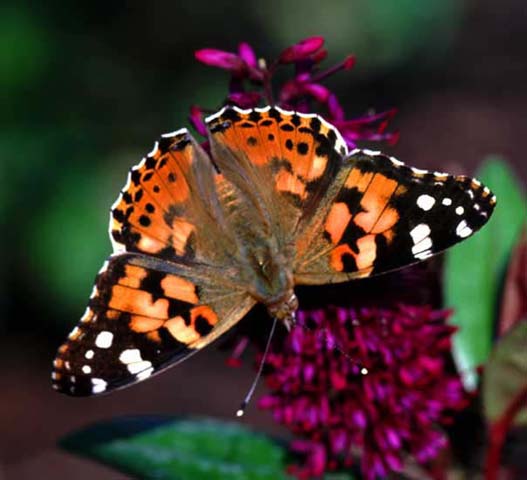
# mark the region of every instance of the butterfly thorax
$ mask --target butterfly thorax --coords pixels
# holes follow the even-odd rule
[[[264,304],[267,308],[269,315],[283,322],[288,328],[294,321],[295,313],[298,306],[298,302],[293,290],[294,284],[291,262],[288,258],[293,258],[289,255],[281,253],[273,238],[262,239],[257,246],[252,246],[247,253],[247,259],[250,269],[249,293],[258,301]]]

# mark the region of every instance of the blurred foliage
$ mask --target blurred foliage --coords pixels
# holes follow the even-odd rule
[[[500,419],[518,395],[527,388],[527,318],[524,318],[503,336],[497,343],[485,367],[483,378],[483,397],[485,416],[489,422],[494,422]],[[527,404],[516,418],[516,423],[527,423]]]
[[[461,327],[454,337],[453,351],[457,366],[468,389],[475,389],[477,382],[476,368],[487,360],[491,350],[499,299],[499,291],[509,257],[527,218],[525,194],[518,183],[517,176],[503,160],[494,157],[488,159],[476,175],[485,185],[489,186],[497,198],[497,206],[487,225],[473,237],[447,252],[445,267],[445,304],[455,309],[450,323]]]
[[[134,476],[146,479],[166,480],[233,479],[288,479],[284,472],[285,468],[286,450],[280,445],[261,434],[257,434],[238,424],[210,419],[159,420],[146,417],[117,419],[90,427],[68,437],[62,441],[62,446],[68,451],[95,459]]]
[[[274,35],[284,45],[292,44],[300,38],[307,37],[316,32],[324,32],[332,55],[343,56],[351,52],[357,56],[359,71],[364,73],[380,69],[386,69],[419,59],[419,66],[432,65],[445,54],[462,17],[464,3],[456,0],[402,0],[395,2],[391,0],[379,0],[364,2],[354,2],[351,9],[349,0],[331,0],[327,2],[321,2],[317,0],[306,0],[302,2],[302,9],[289,0],[270,0],[264,8],[255,9],[255,15],[264,19],[265,23],[271,26]],[[294,30],[289,27],[292,16],[296,18]]]

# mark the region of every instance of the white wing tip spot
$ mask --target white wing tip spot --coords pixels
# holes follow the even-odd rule
[[[120,354],[119,359],[121,363],[128,364],[137,362],[141,362],[142,360],[141,354],[139,349],[128,349],[126,350],[125,350]]]
[[[93,358],[94,356],[94,351],[90,349],[85,352],[85,358],[89,360]]]
[[[84,365],[82,368],[82,372],[85,374],[90,374],[92,371],[91,367],[88,365]]]
[[[92,385],[92,393],[97,394],[97,393],[101,393],[105,391],[107,386],[107,382],[102,379],[98,378],[93,378],[91,379]]]
[[[467,224],[465,220],[463,220],[457,225],[456,229],[456,233],[459,237],[464,238],[468,237],[469,236],[473,233],[473,231]]]
[[[445,197],[442,201],[442,205],[447,206],[449,206],[453,203],[452,202],[451,198]]]
[[[95,341],[95,345],[100,348],[110,348],[112,344],[113,340],[113,335],[111,332],[107,331],[101,331],[97,336]]]
[[[431,232],[430,227],[426,224],[422,223],[420,224],[419,224],[410,231],[410,234],[413,240],[415,245],[417,244],[429,236]]]
[[[456,206],[455,213],[458,215],[462,215],[464,212],[464,208],[462,206],[458,206],[457,208]]]
[[[417,199],[417,204],[422,210],[427,211],[431,209],[435,203],[435,199],[431,196],[426,194],[421,194]]]

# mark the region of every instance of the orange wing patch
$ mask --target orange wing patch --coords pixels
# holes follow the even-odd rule
[[[246,159],[259,173],[255,174],[255,178],[270,175],[275,191],[292,196],[296,208],[300,204],[306,205],[317,190],[317,183],[326,182],[326,187],[334,172],[328,176],[331,166],[341,162],[342,156],[348,152],[346,146],[337,130],[318,116],[289,112],[276,107],[246,111],[235,108],[225,109],[207,120],[212,139],[233,151],[235,157]],[[222,171],[222,158],[217,158],[217,163]]]
[[[174,273],[167,273],[155,268],[157,260],[140,255],[126,253],[111,257],[96,279],[96,285],[86,312],[81,321],[58,351],[52,376],[54,388],[72,395],[92,395],[102,393],[147,378],[156,372],[182,360],[195,351],[205,346],[240,319],[255,302],[243,291],[225,290],[213,282],[196,286],[190,279]]]
[[[185,217],[190,194],[190,189],[187,178],[195,156],[194,148],[187,131],[169,136],[163,136],[156,144],[153,151],[136,167],[131,170],[126,187],[112,208],[110,227],[115,251],[137,251],[149,254],[183,256],[188,253],[189,241],[195,227]]]

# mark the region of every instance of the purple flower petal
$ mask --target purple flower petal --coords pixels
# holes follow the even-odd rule
[[[248,108],[255,108],[259,103],[262,97],[260,93],[256,92],[240,92],[234,93],[229,94],[227,98],[229,102],[230,102],[241,108],[247,109]]]
[[[257,58],[255,53],[251,46],[245,42],[240,43],[238,48],[239,56],[248,66],[255,68],[257,67]]]
[[[279,63],[293,63],[305,59],[322,47],[324,43],[324,38],[320,36],[313,36],[305,39],[287,48],[279,55]]]
[[[233,53],[215,49],[202,49],[195,52],[195,58],[202,63],[231,71],[241,71],[244,67],[244,62],[239,56]]]
[[[206,125],[204,121],[201,109],[196,105],[191,106],[189,119],[191,123],[199,134],[203,136],[207,136],[207,129]]]

